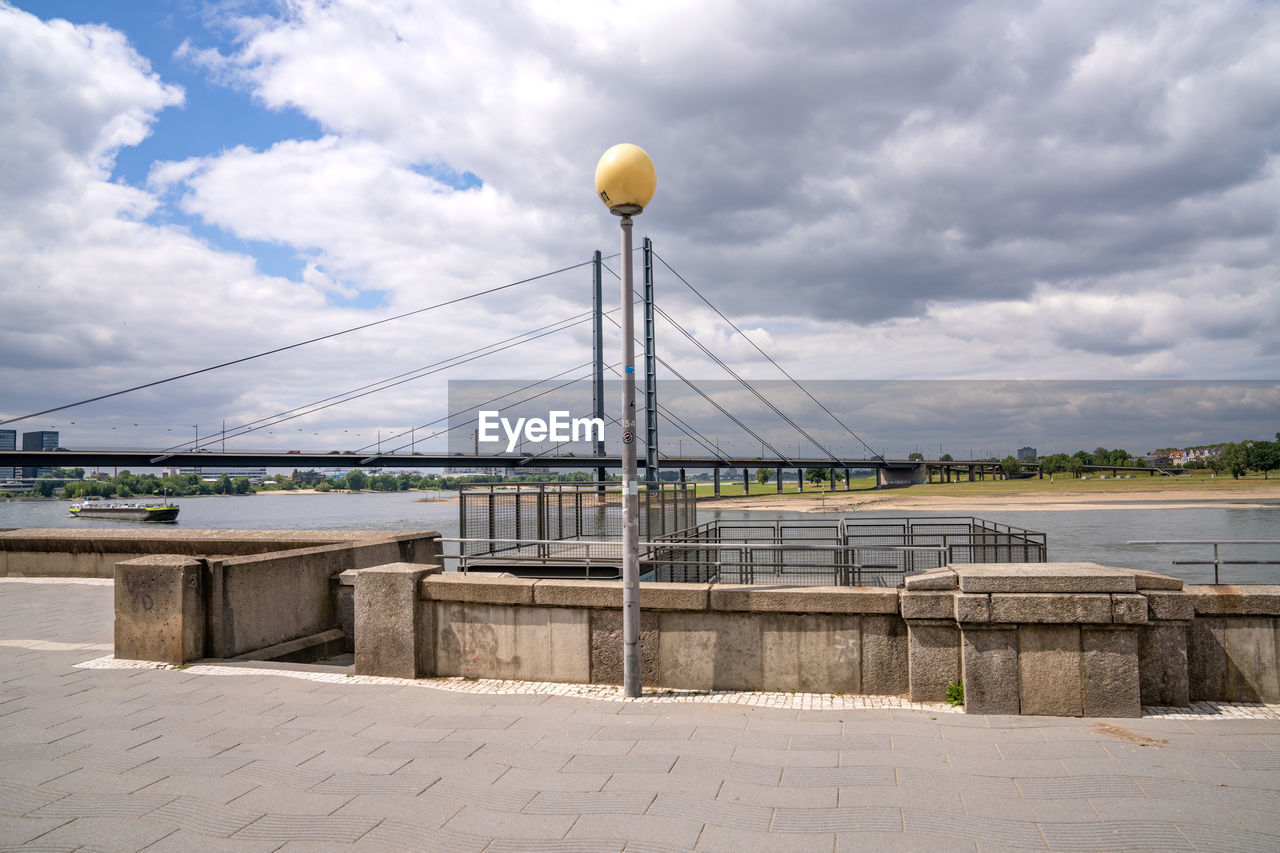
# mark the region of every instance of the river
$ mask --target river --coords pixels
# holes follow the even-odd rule
[[[1209,559],[1209,546],[1178,548],[1125,545],[1129,540],[1246,539],[1280,539],[1280,503],[1264,507],[1235,505],[1225,500],[1216,506],[1192,508],[1161,507],[1155,502],[1131,509],[1028,511],[997,511],[978,513],[983,518],[1047,533],[1049,558],[1055,561],[1082,561],[1158,571],[1178,576],[1189,582],[1209,582],[1212,577],[1211,567],[1171,566],[1172,559]],[[456,536],[459,528],[457,493],[396,492],[392,493],[275,494],[228,497],[217,496],[180,498],[181,514],[177,527],[195,529],[332,529],[437,530],[446,536]],[[67,501],[0,500],[0,528],[121,528],[121,522],[70,517]],[[1241,583],[1280,583],[1280,566],[1239,566],[1224,569],[1223,581]],[[1280,559],[1280,546],[1237,547],[1223,552],[1226,559]],[[699,520],[758,518],[763,514],[746,511],[701,510]],[[791,512],[766,515],[814,520],[836,516]],[[902,512],[859,511],[858,517],[902,517]],[[910,517],[946,516],[957,513],[913,512]]]

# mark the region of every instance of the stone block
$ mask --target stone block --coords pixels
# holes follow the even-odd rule
[[[1017,648],[1017,629],[1011,628],[964,626],[961,632],[962,666],[966,713],[1017,715],[1020,711],[1019,674]]]
[[[1275,619],[1267,616],[1225,618],[1224,640],[1229,663],[1228,676],[1229,700],[1244,702],[1280,702],[1280,681],[1277,670],[1276,635]]]
[[[418,564],[395,563],[356,571],[354,579],[355,670],[357,674],[405,678],[415,678],[434,674],[428,667],[425,671],[421,663],[434,659],[428,650],[432,638],[431,609],[421,607],[419,591],[423,578],[440,570]]]
[[[1082,563],[1005,564],[1004,563],[959,565],[954,567],[961,591],[973,593],[1136,593],[1136,581],[1132,570]]]
[[[199,560],[173,555],[153,555],[117,563],[114,568],[114,655],[121,659],[155,661],[178,665],[204,656],[205,614],[203,599],[203,565]]]
[[[954,597],[954,617],[957,622],[966,623],[983,623],[992,621],[991,597],[985,594],[956,593]]]
[[[1136,570],[1131,570],[1134,575],[1138,591],[1157,590],[1183,590],[1184,584],[1181,579],[1146,570]]]
[[[624,684],[622,613],[620,608],[590,609],[590,682],[597,684]],[[641,673],[642,685],[659,685],[658,651],[660,640],[660,615],[654,609],[641,609]]]
[[[590,679],[591,646],[588,610],[577,608],[536,608],[437,600],[434,604],[436,626],[435,661],[437,675],[459,675],[463,677],[584,683]]]
[[[622,610],[622,585],[617,581],[604,581],[557,579],[537,580],[533,587],[533,604],[543,606],[597,608]]]
[[[1149,618],[1153,620],[1190,620],[1195,616],[1194,596],[1182,591],[1172,591],[1152,590],[1145,593],[1149,610]]]
[[[955,615],[954,593],[947,591],[915,591],[903,590],[900,595],[900,607],[903,618],[908,619],[953,619]]]
[[[533,588],[533,600],[535,604],[550,606],[583,607],[620,610],[622,606],[622,585],[615,581],[597,581],[556,579],[538,580]],[[706,610],[708,605],[710,584],[663,583],[644,582],[640,584],[640,610]]]
[[[777,613],[761,615],[761,679],[759,689],[825,693],[860,693],[861,644],[859,615]]]
[[[1225,639],[1226,620],[1221,617],[1196,617],[1190,624],[1188,655],[1189,691],[1191,701],[1213,700],[1229,701],[1227,678],[1229,667]]]
[[[960,629],[954,624],[937,624],[908,622],[908,656],[910,697],[913,702],[943,702],[949,682],[962,683]]]
[[[934,591],[953,590],[958,588],[958,579],[955,571],[949,568],[942,568],[919,573],[906,576],[904,585],[907,590]]]
[[[1083,626],[1081,632],[1084,666],[1084,715],[1088,717],[1118,717],[1135,718],[1141,716],[1141,701],[1137,628],[1107,628]]]
[[[661,638],[658,653],[658,685],[665,687],[691,689],[755,690],[759,688],[762,676],[761,619],[753,615],[734,613],[700,613],[668,611],[660,613]]]
[[[853,587],[803,587],[781,588],[744,585],[713,585],[710,591],[710,606],[712,610],[726,611],[785,612],[789,613],[894,614],[898,612],[898,592],[892,589]]]
[[[1223,586],[1189,586],[1184,589],[1194,598],[1195,614],[1209,616],[1280,616],[1280,585]]]
[[[870,695],[905,695],[910,691],[909,676],[907,623],[897,615],[869,615],[861,616],[861,692]]]
[[[1083,623],[1097,623],[1110,624],[1112,619],[1112,607],[1111,596],[1104,594],[1015,594],[992,594],[991,599],[991,621],[998,623],[1044,623],[1048,624]]]
[[[1145,624],[1148,620],[1148,604],[1145,596],[1138,594],[1113,594],[1112,599],[1112,622],[1116,624]]]
[[[427,576],[421,583],[421,594],[424,599],[465,603],[519,605],[532,605],[536,579],[495,577],[478,574],[444,573]]]
[[[1145,705],[1170,706],[1185,706],[1190,704],[1188,665],[1188,638],[1190,627],[1189,622],[1156,622],[1139,629],[1139,659],[1141,703]]]
[[[1082,659],[1080,627],[1076,625],[1025,625],[1018,629],[1019,698],[1021,711],[1023,715],[1080,716],[1083,712],[1082,681]]]

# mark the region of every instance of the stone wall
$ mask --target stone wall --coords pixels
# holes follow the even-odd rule
[[[337,579],[344,573],[391,564],[435,564],[440,562],[439,533],[348,533],[328,534],[348,539],[332,544],[235,557],[192,557],[181,554],[156,554],[118,562],[114,569],[116,596],[115,652],[117,657],[183,663],[200,658],[305,659],[308,647],[341,652],[345,637],[343,612],[352,610]]]
[[[0,531],[0,577],[84,577],[113,578],[115,563],[153,554],[166,554],[193,557],[230,557],[261,554],[347,542],[370,537],[384,538],[387,534],[358,531],[187,530],[170,528],[141,527],[113,530],[100,529],[24,529]]]
[[[910,576],[903,590],[859,588],[771,588],[717,585],[642,583],[642,682],[670,689],[790,691],[906,695],[917,701],[942,701],[951,682],[963,686],[967,711],[977,713],[1120,717],[1138,716],[1142,705],[1186,705],[1193,699],[1279,701],[1280,588],[1191,587],[1164,575],[1085,564],[976,564]],[[621,683],[621,587],[615,582],[544,580],[436,573],[411,566],[388,566],[343,575],[355,588],[356,672],[407,677],[446,676],[582,683]]]

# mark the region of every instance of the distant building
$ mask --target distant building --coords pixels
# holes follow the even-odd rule
[[[17,450],[16,439],[17,434],[16,430],[8,429],[0,429],[0,451],[7,450]],[[0,480],[6,480],[14,478],[16,476],[14,467],[0,467]]]
[[[1036,448],[1028,446],[1017,449],[1016,455],[1017,461],[1034,461],[1038,456]]]
[[[22,433],[22,451],[47,451],[56,450],[59,445],[59,432],[50,430]],[[37,478],[52,472],[52,466],[37,468],[22,468],[22,477]]]
[[[194,474],[199,475],[203,481],[214,482],[219,480],[224,473],[232,480],[245,477],[253,485],[260,484],[267,475],[266,467],[256,468],[205,467],[182,467],[166,469],[162,472],[164,476],[177,475],[183,476]]]

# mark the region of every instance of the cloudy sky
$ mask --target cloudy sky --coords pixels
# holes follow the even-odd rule
[[[592,175],[599,154],[619,140],[643,145],[657,165],[659,189],[635,230],[655,240],[658,304],[706,346],[748,378],[779,378],[751,341],[803,380],[1275,379],[1280,376],[1280,5],[1265,2],[671,3],[506,4],[355,0],[104,3],[87,0],[0,2],[0,419],[27,414],[351,328],[617,252],[617,223],[593,196]],[[293,411],[305,414],[233,440],[238,448],[351,448],[446,414],[446,379],[577,377],[590,357],[590,325],[579,324],[478,360],[455,364],[478,348],[577,317],[590,308],[590,268],[578,267],[528,284],[135,393],[6,425],[11,429],[60,429],[64,446],[167,446]],[[656,327],[663,356],[687,377],[712,380],[726,375],[663,319]],[[1207,408],[1195,431],[1207,440],[1262,438]],[[395,377],[413,380],[308,414],[308,405]],[[943,412],[917,439],[924,447],[960,443]],[[722,322],[671,271],[695,285],[743,331]],[[1178,442],[1154,409],[1150,446]],[[1261,394],[1253,421],[1276,416],[1275,395]],[[606,272],[606,305],[618,305],[617,278]],[[1115,446],[1129,439],[1101,433],[1088,443]],[[617,331],[606,325],[606,352],[617,350]]]

